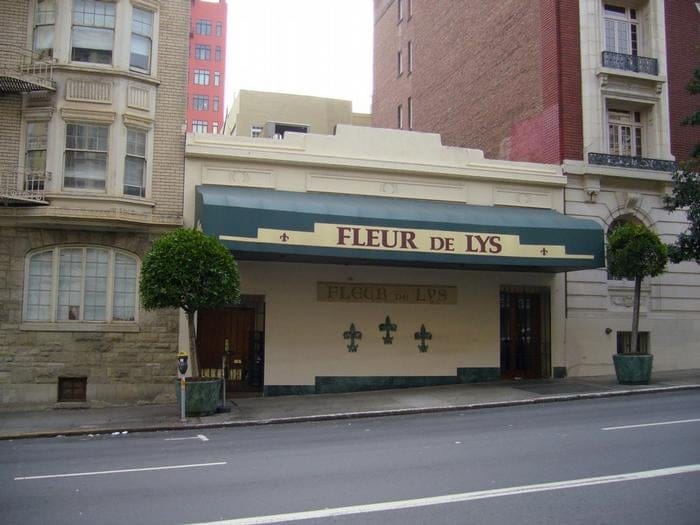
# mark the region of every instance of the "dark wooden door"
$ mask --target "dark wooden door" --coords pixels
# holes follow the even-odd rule
[[[255,310],[246,308],[231,308],[225,309],[200,311],[198,318],[198,356],[202,375],[219,377],[226,375],[228,390],[248,390],[249,375],[254,357],[252,354],[255,323]],[[227,368],[224,375],[221,371],[223,353],[228,351]]]
[[[542,378],[542,325],[541,296],[535,293],[501,292],[500,303],[501,376],[508,379],[521,378]]]

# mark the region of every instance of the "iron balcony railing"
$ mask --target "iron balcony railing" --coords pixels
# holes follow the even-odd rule
[[[650,170],[672,172],[677,169],[677,163],[672,161],[639,157],[614,155],[601,153],[588,153],[588,160],[589,164],[615,167],[619,167]]]
[[[1,44],[0,49],[0,94],[7,93],[22,93],[36,91],[55,91],[57,85],[53,79],[53,70],[55,61],[52,57],[36,53],[30,50],[6,44]]]
[[[658,63],[657,59],[633,55],[618,53],[607,51],[603,51],[602,56],[602,62],[604,67],[652,75],[654,76],[658,75]]]
[[[31,170],[20,168],[15,170],[3,171],[0,175],[0,204],[5,205],[47,204],[45,197],[45,192],[47,188],[48,182],[51,178],[51,173],[43,170]]]

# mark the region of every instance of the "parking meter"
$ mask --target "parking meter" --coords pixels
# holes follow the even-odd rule
[[[188,367],[188,355],[181,352],[178,356],[178,369],[180,373],[180,374],[184,375],[187,371]]]

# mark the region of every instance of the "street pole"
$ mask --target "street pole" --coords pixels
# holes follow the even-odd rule
[[[180,422],[186,422],[186,383],[185,376],[186,375],[182,374],[180,380]]]

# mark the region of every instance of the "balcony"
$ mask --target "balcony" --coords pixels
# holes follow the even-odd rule
[[[0,206],[49,205],[45,198],[45,188],[51,177],[51,172],[35,170],[27,170],[19,168],[15,170],[4,171],[0,173]]]
[[[626,54],[617,53],[608,51],[603,51],[602,56],[602,61],[603,67],[657,76],[658,74],[658,63],[657,59]]]
[[[36,91],[55,91],[56,85],[53,76],[54,58],[40,55],[29,50],[9,45],[1,45],[0,50],[0,88],[0,95],[14,93],[24,93]]]
[[[672,161],[639,157],[625,156],[597,153],[588,153],[588,163],[594,165],[650,170],[669,172],[674,172],[677,168],[677,163]]]

